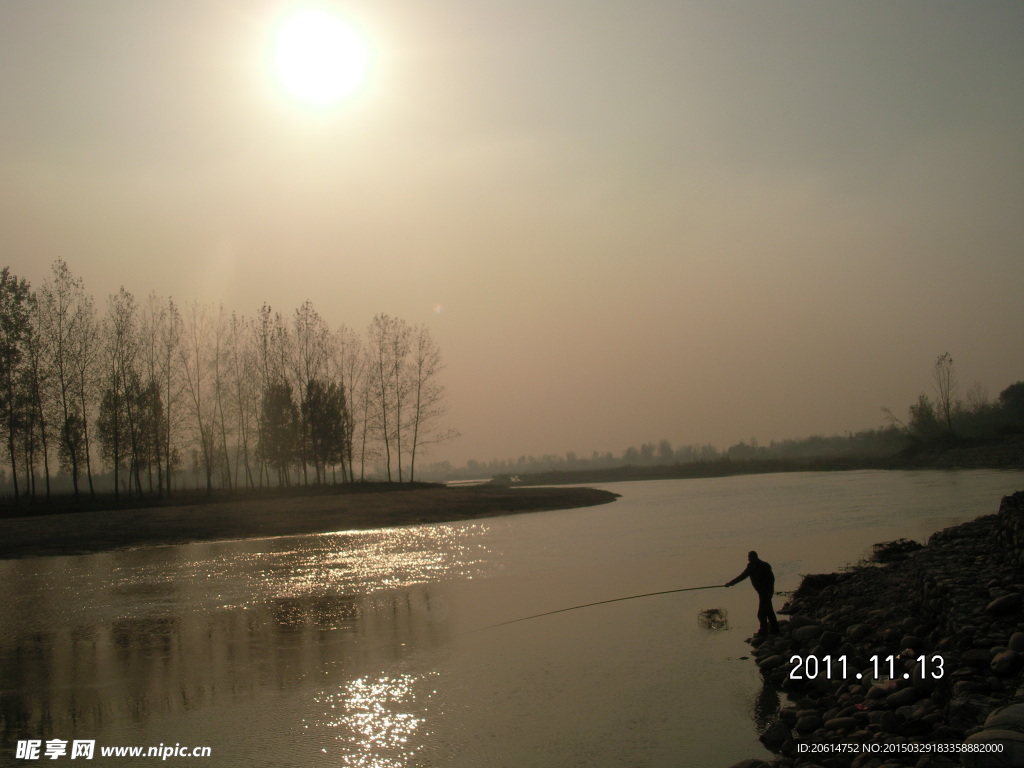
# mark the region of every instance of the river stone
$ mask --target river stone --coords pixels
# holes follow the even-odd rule
[[[964,696],[972,694],[987,694],[990,690],[990,686],[986,683],[969,680],[962,680],[954,683],[952,691],[954,697],[960,696]]]
[[[985,720],[984,727],[989,728],[1009,730],[1015,730],[1024,733],[1024,703],[1017,703],[997,708],[990,713]]]
[[[793,639],[802,643],[816,638],[821,634],[822,630],[821,626],[816,624],[809,624],[811,625],[802,626],[793,631],[792,634]]]
[[[773,751],[777,751],[785,742],[791,738],[791,732],[789,727],[783,722],[779,720],[774,720],[759,738],[766,748]]]
[[[965,651],[961,656],[961,663],[976,667],[987,667],[991,660],[991,652],[986,648],[975,648]]]
[[[807,625],[815,624],[816,622],[804,615],[797,614],[791,616],[788,622],[788,628],[792,631]]]
[[[755,759],[747,759],[734,764],[729,768],[769,768],[769,764],[761,760]]]
[[[872,701],[878,699],[884,698],[889,694],[886,689],[879,685],[872,685],[865,695],[865,699]]]
[[[894,733],[905,723],[905,718],[895,712],[889,711],[884,711],[879,721],[879,725],[882,731],[889,733]]]
[[[954,696],[947,705],[947,718],[954,725],[966,727],[972,726],[980,720],[981,716],[991,711],[990,699],[986,696],[975,694],[960,696]]]
[[[809,733],[814,731],[821,727],[822,721],[818,715],[806,715],[799,718],[795,725],[795,729],[801,733]]]
[[[872,633],[873,629],[870,625],[861,623],[850,626],[847,630],[847,634],[851,641],[858,642],[862,640]]]
[[[990,665],[991,670],[997,675],[1002,676],[1009,676],[1016,672],[1019,668],[1021,664],[1021,655],[1016,651],[1007,649],[997,654],[992,659]]]
[[[935,743],[958,743],[963,740],[964,734],[961,729],[948,725],[940,725],[933,729],[930,735],[931,741]]]
[[[912,687],[908,687],[889,695],[885,701],[886,706],[896,708],[912,704],[920,698],[920,692]]]
[[[824,728],[828,730],[844,731],[848,731],[855,728],[860,724],[855,717],[836,717],[825,721]]]
[[[899,648],[911,648],[914,650],[920,650],[925,647],[925,641],[915,635],[904,635],[899,642]]]
[[[825,630],[819,638],[820,645],[828,651],[838,648],[842,643],[843,639],[841,634],[832,630]]]
[[[994,616],[1000,616],[1009,614],[1019,612],[1021,604],[1021,597],[1020,593],[1012,593],[991,601],[985,608],[985,613]]]
[[[758,660],[756,662],[762,671],[769,671],[781,666],[786,663],[787,658],[783,655],[776,654]]]
[[[1017,768],[1024,765],[1024,733],[1012,730],[992,729],[987,728],[968,737],[964,743],[970,745],[976,744],[997,745],[1001,748],[1001,752],[964,752],[961,756],[962,765],[966,768]]]
[[[1009,648],[1018,652],[1024,652],[1024,632],[1015,632],[1010,637],[1008,643]]]

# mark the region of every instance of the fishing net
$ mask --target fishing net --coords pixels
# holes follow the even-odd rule
[[[728,628],[728,617],[725,609],[715,608],[702,610],[698,613],[698,624],[702,627],[709,630],[722,630]]]

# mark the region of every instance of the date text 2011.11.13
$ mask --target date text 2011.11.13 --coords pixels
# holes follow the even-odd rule
[[[829,680],[872,680],[895,679],[900,676],[904,679],[910,679],[912,675],[910,671],[906,671],[901,674],[897,673],[897,662],[903,662],[907,660],[900,656],[889,655],[885,657],[873,656],[868,660],[871,664],[870,669],[851,673],[846,654],[835,657],[828,655],[818,657],[813,655],[805,656],[795,654],[788,659],[791,666],[788,676],[790,680],[814,680],[820,677]],[[914,664],[919,665],[919,677],[925,678],[940,679],[944,674],[944,658],[937,653],[930,656],[920,655],[913,659]],[[904,662],[900,668],[907,668]]]

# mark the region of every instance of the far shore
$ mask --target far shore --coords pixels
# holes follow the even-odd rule
[[[472,520],[503,515],[591,506],[611,502],[619,496],[611,492],[582,487],[513,488],[486,485],[467,487],[430,486],[399,490],[228,500],[197,504],[102,511],[76,512],[0,519],[0,559],[85,554],[136,547],[282,536]]]

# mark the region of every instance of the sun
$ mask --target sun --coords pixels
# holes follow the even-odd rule
[[[328,107],[343,101],[359,90],[366,80],[370,61],[370,50],[363,39],[339,17],[321,9],[307,8],[293,13],[282,21],[274,36],[272,68],[277,83],[291,97],[304,104],[314,107]]]

